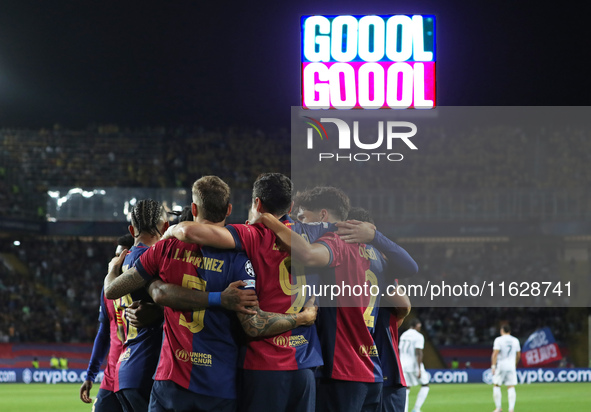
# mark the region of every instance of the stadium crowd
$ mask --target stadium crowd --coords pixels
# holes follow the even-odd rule
[[[433,307],[429,308],[418,308],[415,313],[423,321],[423,326],[432,342],[436,346],[486,345],[491,346],[499,332],[498,328],[501,321],[510,323],[514,335],[519,337],[526,338],[534,331],[539,328],[546,327],[550,328],[559,344],[567,344],[569,334],[575,332],[576,325],[567,319],[568,308],[533,308],[507,308],[489,307],[485,308],[477,307],[463,308],[449,307]]]
[[[32,239],[24,240],[17,246],[3,238],[0,242],[0,253],[14,255],[26,269],[20,272],[11,265],[0,264],[0,342],[92,342],[96,333],[100,292],[107,265],[115,250],[115,242],[101,242],[76,239],[61,240],[49,239]]]
[[[301,147],[292,148],[289,133],[283,129],[272,133],[242,128],[207,130],[200,128],[149,128],[142,130],[127,130],[114,125],[89,127],[85,130],[68,130],[55,126],[52,130],[0,129],[0,200],[1,211],[17,216],[43,217],[44,199],[49,187],[79,187],[83,188],[120,187],[187,188],[194,176],[211,174],[223,177],[233,189],[248,189],[250,181],[260,173],[271,170],[289,174],[293,158],[297,158],[293,167],[298,167]],[[505,126],[454,132],[432,127],[423,130],[419,141],[421,157],[408,162],[391,174],[392,162],[381,162],[371,169],[372,176],[365,176],[363,167],[352,174],[325,167],[303,167],[293,173],[296,186],[311,179],[339,187],[359,189],[366,188],[369,177],[374,189],[395,189],[399,191],[447,189],[484,192],[511,189],[581,189],[591,178],[591,170],[586,166],[591,160],[591,140],[584,129],[528,130]],[[92,150],[87,150],[88,142],[92,142]],[[373,178],[378,171],[382,178]]]
[[[138,130],[121,130],[116,126],[93,127],[86,130],[63,130],[57,126],[52,130],[0,129],[0,198],[1,212],[17,217],[43,217],[44,202],[48,188],[59,187],[100,188],[115,187],[184,188],[190,187],[195,175],[215,174],[221,176],[235,189],[248,188],[252,178],[265,171],[274,170],[289,173],[289,135],[281,130],[273,134],[266,134],[259,130],[228,128],[224,130],[206,131],[202,128],[188,129],[181,128],[168,130],[161,128]],[[88,150],[88,142],[92,142],[92,150]]]

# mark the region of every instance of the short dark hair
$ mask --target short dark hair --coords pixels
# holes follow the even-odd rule
[[[129,233],[127,233],[117,239],[117,245],[122,247],[128,250],[134,245],[134,240],[133,236]]]
[[[258,197],[266,211],[274,215],[281,216],[289,212],[291,206],[293,186],[292,181],[286,176],[280,173],[264,173],[259,176],[253,185],[252,197],[253,201]]]
[[[180,214],[178,218],[178,221],[179,223],[185,221],[192,221],[193,219],[192,209],[191,206],[185,206]]]
[[[364,222],[374,223],[374,221],[370,212],[366,209],[359,207],[351,207],[348,214],[347,219],[350,220],[356,220]]]
[[[503,324],[501,327],[502,330],[506,333],[511,333],[511,328],[509,324]]]
[[[416,328],[417,325],[421,323],[421,322],[418,317],[417,319],[416,317],[412,319],[411,319],[409,323],[409,327],[414,328],[412,329]]]
[[[163,235],[158,228],[160,224],[166,221],[164,207],[157,201],[151,199],[139,200],[131,211],[131,222],[135,229],[137,229],[136,238],[143,232],[146,232],[153,236],[157,234]]]
[[[347,219],[350,208],[350,204],[348,196],[340,189],[328,186],[326,187],[317,187],[303,192],[299,192],[296,196],[295,203],[300,207],[307,210],[318,211],[322,209],[326,209],[336,218],[341,221]]]
[[[203,218],[213,223],[217,223],[225,220],[230,202],[230,187],[220,178],[216,176],[204,176],[194,182],[192,189],[193,201],[197,206],[199,215]]]

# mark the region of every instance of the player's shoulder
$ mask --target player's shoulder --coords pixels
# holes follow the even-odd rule
[[[400,335],[400,339],[405,338],[407,338],[412,335],[412,332],[410,332],[414,329],[408,329],[401,334]]]
[[[260,223],[257,223],[253,224],[235,224],[225,225],[226,229],[230,230],[234,230],[238,232],[265,233],[270,230]]]
[[[323,231],[327,231],[331,226],[331,224],[324,222],[316,222],[304,223],[297,221],[292,224],[292,230],[300,232],[305,231],[316,231],[314,232]]]
[[[169,238],[160,240],[150,247],[147,249],[152,251],[156,250],[160,250],[169,248],[175,245],[181,245],[186,243],[178,239],[173,237]]]
[[[414,340],[423,341],[424,341],[424,335],[418,331],[413,329],[410,330],[412,330],[412,334],[411,335]]]
[[[226,250],[226,254],[227,260],[232,264],[237,266],[241,266],[245,264],[250,261],[250,260],[245,252],[241,251]]]

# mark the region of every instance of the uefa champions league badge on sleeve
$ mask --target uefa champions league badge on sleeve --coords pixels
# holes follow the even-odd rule
[[[251,262],[250,260],[247,260],[245,264],[245,270],[248,275],[252,277],[255,277],[255,273]]]

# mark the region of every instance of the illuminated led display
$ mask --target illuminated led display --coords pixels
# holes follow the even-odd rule
[[[419,108],[428,109],[435,107],[435,16],[407,15],[377,16],[348,16],[302,16],[302,106],[311,109],[351,109],[355,108],[368,109],[388,108],[393,109]]]

